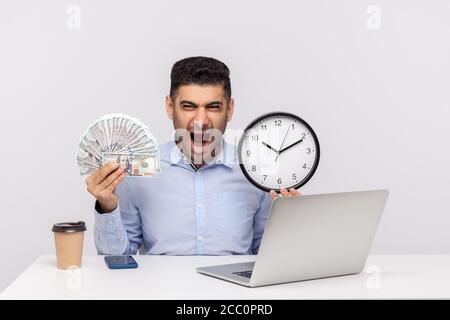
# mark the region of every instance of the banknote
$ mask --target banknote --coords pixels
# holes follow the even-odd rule
[[[123,165],[127,168],[127,174],[132,176],[155,177],[160,171],[160,162],[158,145],[156,140],[144,123],[138,119],[128,115],[116,113],[103,116],[91,124],[80,139],[76,158],[80,171],[81,175],[91,174],[109,161],[116,161]]]
[[[155,154],[135,154],[113,153],[104,153],[102,159],[104,165],[111,161],[115,161],[124,167],[127,175],[134,176],[154,176],[158,173],[159,169],[159,165]]]

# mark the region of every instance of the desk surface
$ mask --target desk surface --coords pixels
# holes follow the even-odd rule
[[[40,257],[25,271],[0,295],[0,299],[353,299],[426,298],[450,298],[450,255],[370,255],[363,273],[355,275],[299,282],[255,288],[248,288],[196,273],[195,267],[247,261],[253,260],[255,256],[135,256],[139,264],[139,269],[121,270],[110,270],[106,268],[102,256],[85,256],[80,270],[64,271],[56,269],[55,255],[46,255]]]

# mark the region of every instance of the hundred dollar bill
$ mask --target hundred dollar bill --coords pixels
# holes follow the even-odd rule
[[[102,166],[111,161],[115,161],[125,167],[127,175],[134,176],[138,176],[155,177],[160,172],[159,161],[159,155],[157,151],[152,154],[137,154],[115,153],[110,153],[106,152],[102,154]]]

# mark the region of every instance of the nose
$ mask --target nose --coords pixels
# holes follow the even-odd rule
[[[193,120],[194,120],[194,130],[206,130],[209,126],[209,119],[205,108],[203,107],[199,107]]]

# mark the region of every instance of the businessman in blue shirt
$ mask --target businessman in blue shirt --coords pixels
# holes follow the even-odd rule
[[[234,112],[234,101],[231,95],[231,87],[228,67],[216,59],[205,57],[189,57],[176,62],[172,68],[170,93],[166,98],[166,110],[168,118],[172,120],[176,133],[173,140],[160,146],[161,172],[156,179],[146,179],[129,176],[125,177],[125,168],[112,161],[86,178],[87,190],[96,198],[94,235],[97,249],[100,254],[136,254],[139,249],[141,254],[202,255],[257,254],[272,200],[279,196],[275,191],[263,192],[252,185],[241,172],[237,158],[236,147],[225,142],[222,136]],[[298,196],[299,192],[294,189],[289,190],[281,189],[281,196]]]

